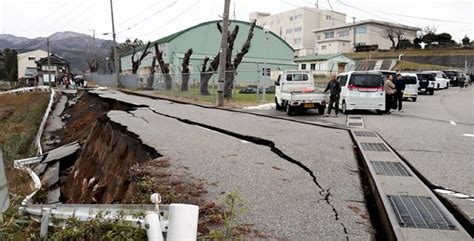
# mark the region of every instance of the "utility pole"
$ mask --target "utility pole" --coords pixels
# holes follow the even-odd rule
[[[221,44],[219,64],[218,90],[218,94],[217,105],[221,108],[224,104],[224,89],[225,85],[226,63],[227,47],[228,43],[227,42],[228,34],[229,16],[230,0],[225,0],[223,18],[222,36],[221,40]]]
[[[356,30],[355,21],[355,17],[353,17],[353,41],[354,53],[356,49]]]
[[[50,72],[51,68],[50,63],[50,42],[48,37],[47,39],[48,55],[48,77],[49,85],[50,89],[52,87],[51,78]]]
[[[112,22],[112,26],[113,44],[113,50],[114,64],[116,75],[116,85],[118,86],[120,82],[119,81],[119,71],[118,60],[117,51],[116,38],[114,22],[113,7],[113,5],[112,0],[110,0],[111,18]]]

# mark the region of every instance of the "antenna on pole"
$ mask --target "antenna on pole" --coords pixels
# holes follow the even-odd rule
[[[236,20],[236,4],[234,0],[233,5],[234,5],[233,8],[233,19]]]
[[[333,10],[333,8],[331,4],[330,0],[327,0],[328,3],[331,9],[332,12]]]

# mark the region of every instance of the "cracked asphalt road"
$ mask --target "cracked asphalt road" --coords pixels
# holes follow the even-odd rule
[[[146,144],[155,148],[160,153],[174,160],[177,173],[184,168],[194,177],[216,185],[208,185],[209,200],[222,200],[225,192],[237,190],[246,201],[249,212],[243,215],[243,222],[255,224],[255,228],[268,232],[276,237],[298,240],[368,240],[372,238],[371,227],[366,208],[358,171],[358,165],[352,150],[352,142],[349,135],[346,131],[330,129],[238,113],[179,104],[107,91],[98,93],[103,98],[110,98],[137,105],[150,107],[127,112],[113,111],[108,114],[111,120],[127,127],[129,131],[137,134]],[[262,140],[267,144],[251,143],[255,138]],[[313,173],[320,188],[313,181],[308,170]],[[287,157],[300,162],[300,166],[289,161]],[[272,150],[267,143],[273,143],[277,147]],[[278,150],[285,154],[278,156]],[[228,133],[220,131],[225,129]]]

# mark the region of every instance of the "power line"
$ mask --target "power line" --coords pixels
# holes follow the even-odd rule
[[[468,24],[474,24],[473,22],[465,22],[450,20],[440,19],[430,18],[415,16],[407,15],[398,13],[388,12],[379,10],[371,9],[374,11],[390,15],[396,16],[400,16],[409,18],[425,20],[441,22],[449,23]],[[364,11],[367,13],[372,14],[367,11],[363,10],[348,4],[342,2],[341,0],[338,0],[336,1],[346,6]]]
[[[141,20],[142,21],[137,22],[131,26],[118,32],[117,34],[120,34],[129,30],[148,20],[152,17],[165,10],[170,8],[177,3],[178,0],[175,0],[174,2],[168,5],[167,6],[156,11],[150,15]]]
[[[197,1],[189,7],[183,11],[175,15],[175,17],[174,17],[166,23],[163,24],[157,27],[160,28],[164,26],[164,25],[168,25],[170,23],[174,21],[183,14],[190,10],[197,5],[200,1],[201,0],[199,0]],[[141,34],[140,37],[143,37],[148,35],[156,31],[157,30],[153,30],[144,34]]]
[[[159,5],[164,2],[159,1],[156,3],[146,7],[144,10],[137,14],[123,21],[118,24],[117,23],[117,27],[124,25],[125,23],[139,16],[148,11],[153,9],[154,7]]]

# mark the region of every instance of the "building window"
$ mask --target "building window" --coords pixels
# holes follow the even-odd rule
[[[315,70],[316,68],[316,64],[311,64],[310,67],[311,70]]]
[[[339,37],[349,36],[349,30],[343,30],[341,31],[338,32]]]
[[[355,28],[356,35],[357,34],[366,34],[367,32],[367,27],[365,26],[359,26]]]
[[[323,50],[327,49],[326,48],[326,45],[322,45],[321,48]]]
[[[302,40],[301,38],[295,38],[294,40],[294,44],[301,44]]]
[[[293,30],[294,29],[287,29],[286,32],[286,34],[291,34]]]
[[[328,31],[330,32],[325,32],[325,39],[334,38],[334,31]]]
[[[271,74],[271,69],[269,68],[262,68],[262,76],[270,76]]]
[[[320,40],[320,35],[317,35],[316,38],[318,40]]]
[[[300,15],[296,15],[294,18],[294,20],[302,19],[302,14],[298,14]]]
[[[359,46],[363,46],[367,44],[364,42],[360,42],[355,45]]]
[[[301,64],[301,70],[306,70],[306,64]]]
[[[293,21],[294,17],[292,16],[290,16],[290,21]]]
[[[331,20],[331,16],[329,15],[327,15],[326,18],[326,20]]]
[[[28,60],[31,61],[35,61],[37,59],[34,57],[28,57]]]
[[[298,27],[294,29],[294,32],[301,32],[302,31],[302,27]]]

